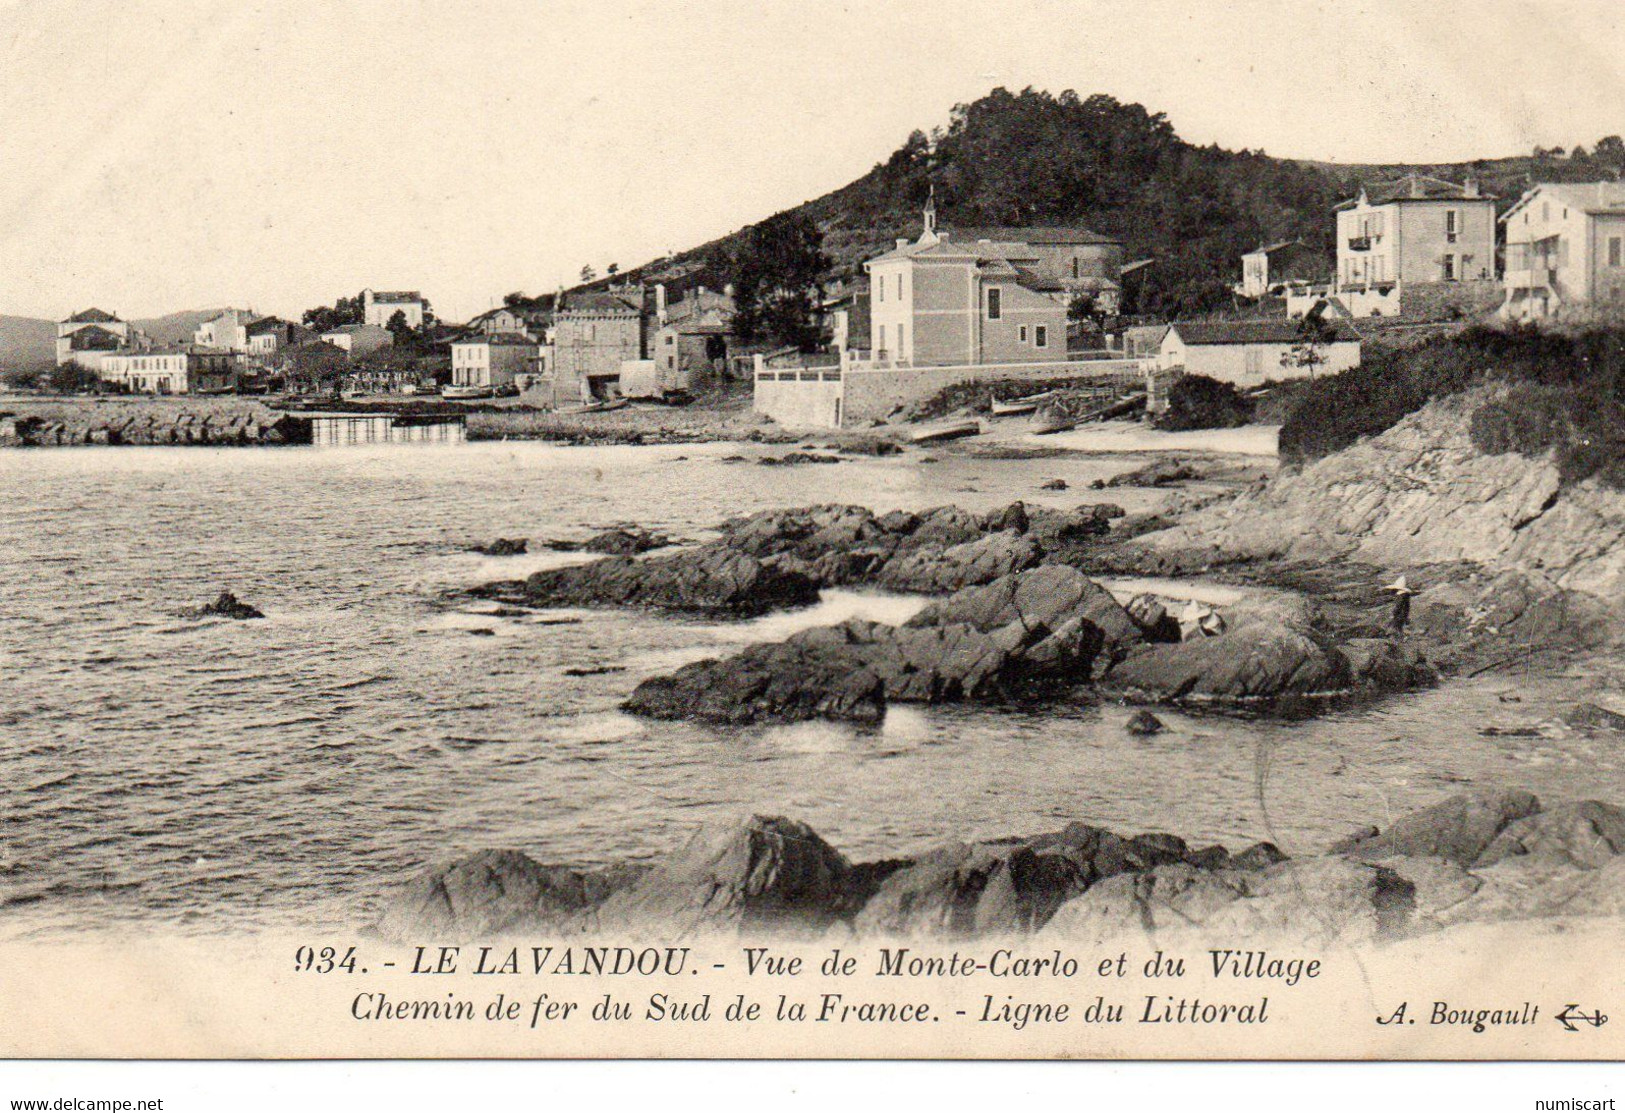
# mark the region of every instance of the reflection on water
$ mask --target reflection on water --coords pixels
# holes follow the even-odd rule
[[[1516,783],[1554,794],[1625,798],[1614,748],[1552,727],[1542,737],[1480,737],[1479,726],[1542,721],[1551,680],[1528,677],[1518,706],[1499,703],[1506,681],[1463,683],[1315,723],[1273,724],[1168,715],[1169,732],[1146,740],[1123,732],[1124,709],[1078,705],[1042,712],[896,707],[873,729],[820,724],[734,729],[636,720],[616,707],[647,674],[848,616],[904,621],[920,601],[865,592],[832,592],[816,607],[733,625],[639,612],[554,611],[518,617],[445,610],[445,590],[577,558],[541,549],[546,538],[578,539],[620,521],[698,539],[724,517],[766,507],[847,500],[916,510],[951,501],[982,510],[1016,496],[1065,507],[1085,500],[1037,489],[1053,477],[1077,489],[1132,462],[1095,458],[1006,461],[889,459],[787,469],[724,461],[737,447],[578,449],[505,444],[321,453],[294,450],[86,449],[0,453],[8,510],[1,518],[0,745],[7,774],[0,794],[0,932],[23,932],[88,922],[137,921],[201,931],[300,923],[349,923],[386,886],[428,862],[489,845],[520,848],[547,860],[586,864],[658,854],[710,819],[750,812],[798,816],[854,857],[904,853],[942,839],[1042,830],[1073,819],[1240,845],[1266,836],[1298,851],[1473,783]],[[227,588],[268,613],[266,622],[190,622],[181,613]],[[533,556],[487,559],[464,550],[496,536],[531,538]],[[1261,756],[1268,759],[1267,816],[1257,790]]]

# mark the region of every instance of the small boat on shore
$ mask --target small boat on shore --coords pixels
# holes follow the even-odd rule
[[[1080,423],[1080,419],[1060,412],[1035,416],[1032,431],[1036,435],[1045,435],[1069,431],[1075,428]]]
[[[623,398],[608,400],[559,409],[553,412],[561,416],[572,416],[608,412],[621,409],[628,405],[628,400]]]
[[[911,443],[918,444],[937,443],[950,440],[979,435],[981,431],[980,421],[971,419],[915,430],[910,437]]]
[[[1004,400],[994,399],[990,401],[990,410],[993,416],[1014,416],[1031,413],[1053,396],[1054,392],[1050,391],[1022,398]]]
[[[486,386],[468,386],[448,385],[441,390],[441,397],[447,400],[472,400],[489,398],[494,395],[493,388]]]

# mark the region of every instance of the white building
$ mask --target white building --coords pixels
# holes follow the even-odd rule
[[[426,304],[418,291],[374,291],[369,288],[362,291],[363,324],[386,328],[397,312],[403,315],[407,327],[416,330],[423,326],[426,312]]]
[[[528,336],[516,332],[468,337],[451,344],[452,385],[497,388],[513,385],[516,376],[537,372],[541,354],[541,346]]]
[[[1535,185],[1501,218],[1506,230],[1505,298],[1501,313],[1516,320],[1550,317],[1564,309],[1612,307],[1625,311],[1625,182],[1609,181],[1589,183],[1548,183]]]
[[[238,354],[247,353],[249,349],[248,325],[256,318],[251,312],[233,309],[227,309],[215,317],[200,324],[194,333],[194,343],[199,346]]]
[[[393,345],[393,334],[387,329],[376,325],[366,324],[362,325],[343,325],[320,334],[320,339],[347,352],[353,357],[359,357]]]
[[[114,314],[92,308],[78,312],[57,324],[56,363],[59,367],[72,361],[93,369],[106,352],[118,350],[129,346],[134,342],[131,327]]]
[[[148,350],[111,353],[102,358],[99,373],[104,382],[121,385],[134,392],[160,394],[181,394],[230,390],[233,384],[235,358],[232,353],[193,346],[180,346]]]
[[[1186,374],[1197,374],[1249,389],[1273,381],[1338,373],[1359,365],[1361,358],[1361,336],[1347,321],[1324,321],[1324,340],[1314,345],[1314,355],[1320,360],[1312,365],[1298,363],[1293,357],[1303,340],[1301,322],[1278,319],[1238,321],[1184,322],[1171,323],[1161,340],[1156,362],[1162,370],[1182,369]]]

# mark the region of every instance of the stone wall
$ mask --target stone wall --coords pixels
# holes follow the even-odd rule
[[[995,364],[947,367],[847,369],[844,381],[843,424],[852,425],[885,418],[899,407],[930,397],[947,387],[969,382],[990,382],[1013,379],[1062,380],[1097,375],[1104,379],[1117,378],[1143,387],[1144,368],[1140,360],[1101,360],[1059,363]]]
[[[842,382],[838,369],[767,369],[756,374],[754,388],[754,410],[786,428],[839,428],[842,417]]]
[[[1446,320],[1487,315],[1494,312],[1504,300],[1504,291],[1500,283],[1495,281],[1464,281],[1466,282],[1404,283],[1400,290],[1400,313],[1408,320]]]

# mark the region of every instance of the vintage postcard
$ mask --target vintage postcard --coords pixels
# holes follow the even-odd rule
[[[1615,3],[951,2],[591,4],[44,0],[0,5],[0,1052],[12,1058],[1619,1059],[1625,1034],[1625,18]]]

